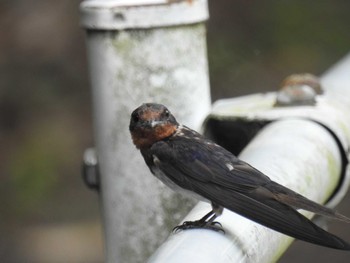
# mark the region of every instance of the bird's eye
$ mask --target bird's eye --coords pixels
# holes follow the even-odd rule
[[[165,110],[164,115],[167,119],[170,115],[170,112],[167,110]]]
[[[138,122],[139,120],[139,115],[138,114],[134,114],[132,117],[132,118],[134,122]]]

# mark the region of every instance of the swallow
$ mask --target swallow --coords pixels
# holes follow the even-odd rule
[[[230,152],[193,130],[177,122],[175,118],[164,105],[146,102],[132,112],[129,128],[134,145],[139,149],[150,171],[167,186],[176,191],[211,203],[213,209],[202,218],[196,221],[187,221],[175,229],[207,228],[218,229],[218,223],[214,221],[222,213],[223,209],[227,209],[267,227],[300,240],[331,248],[343,250],[350,250],[350,244],[338,237],[322,229],[296,210],[302,209],[350,223],[350,219],[295,192],[273,181],[267,176],[247,163],[239,159]]]

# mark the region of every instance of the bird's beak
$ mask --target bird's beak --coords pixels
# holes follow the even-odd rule
[[[150,126],[153,128],[164,123],[163,121],[159,121],[153,120],[151,121],[150,122]]]

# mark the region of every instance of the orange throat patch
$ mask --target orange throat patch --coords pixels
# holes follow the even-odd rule
[[[172,124],[162,124],[164,125],[159,125],[157,126],[152,129],[138,129],[132,132],[132,138],[133,142],[138,149],[143,149],[151,147],[155,142],[159,141],[171,136],[172,135],[176,132],[176,126]]]

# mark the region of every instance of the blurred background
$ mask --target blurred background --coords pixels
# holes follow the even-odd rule
[[[2,0],[0,4],[0,205],[0,258],[2,262],[103,262],[103,250],[98,200],[98,195],[84,186],[80,173],[82,154],[85,149],[93,145],[90,91],[83,30],[79,25],[79,0],[44,1]],[[280,81],[289,73],[308,72],[319,75],[350,51],[350,2],[341,0],[327,1],[232,1],[216,0],[209,1],[210,19],[208,23],[208,51],[212,96],[212,100],[252,93],[278,89]],[[319,247],[296,241],[280,262],[344,262],[350,257],[348,253],[327,249],[320,255]],[[350,226],[335,222],[330,225],[330,230],[350,241]],[[337,209],[350,217],[350,199],[349,194]]]

